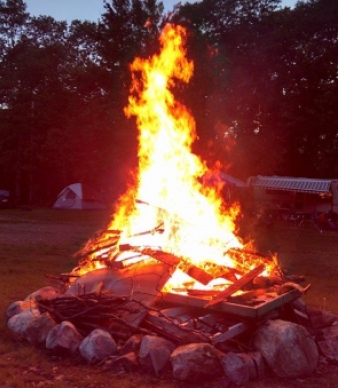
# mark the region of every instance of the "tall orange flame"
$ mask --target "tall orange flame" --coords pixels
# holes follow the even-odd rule
[[[139,164],[136,187],[131,188],[123,197],[120,206],[109,228],[122,230],[125,237],[131,236],[160,224],[164,223],[164,233],[151,241],[150,245],[160,246],[165,251],[174,253],[197,263],[204,260],[223,261],[225,248],[242,246],[234,234],[233,210],[229,213],[221,212],[225,205],[216,190],[204,188],[199,178],[207,172],[206,166],[190,149],[196,137],[194,120],[186,107],[176,101],[171,91],[177,81],[188,82],[193,72],[193,63],[187,59],[185,47],[186,31],[181,26],[166,25],[160,37],[161,48],[160,53],[147,60],[136,58],[131,66],[133,82],[128,106],[125,111],[128,116],[135,115],[139,132]],[[133,207],[135,198],[152,205]],[[145,244],[149,245],[149,239]]]

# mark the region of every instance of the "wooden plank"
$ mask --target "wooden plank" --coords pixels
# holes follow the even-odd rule
[[[228,330],[222,333],[216,333],[212,338],[212,343],[213,345],[217,345],[218,343],[222,343],[239,335],[243,333],[248,330],[251,326],[248,324],[244,322],[239,322],[229,327]]]
[[[160,291],[171,277],[173,269],[164,264],[160,263],[153,264],[147,263],[137,263],[139,264],[123,269],[116,269],[104,268],[91,271],[78,278],[65,292],[66,295],[80,295],[95,292],[100,287],[103,291],[109,291],[118,296],[127,297],[131,300],[139,301],[148,306],[152,306],[156,300],[161,295]]]
[[[152,312],[147,315],[143,321],[143,325],[144,324],[157,333],[178,343],[185,344],[203,342],[207,342],[209,338],[201,333],[197,331],[178,326],[179,325],[174,324],[172,320],[164,317],[159,317]]]
[[[293,290],[285,294],[268,297],[259,304],[251,306],[227,302],[222,302],[209,308],[210,310],[228,314],[232,316],[241,317],[255,320],[263,317],[270,312],[289,302],[298,298],[301,294],[296,290]],[[184,294],[162,293],[162,300],[165,302],[204,309],[208,297],[195,297]]]
[[[206,308],[210,307],[225,300],[230,296],[240,289],[261,273],[263,272],[265,268],[265,264],[261,264],[255,268],[244,275],[239,279],[231,285],[226,288],[225,290],[221,291],[216,295],[212,297],[210,301],[206,304]]]
[[[149,248],[145,248],[139,250],[142,254],[147,255],[163,263],[167,264],[171,266],[176,266],[182,263],[183,265],[179,268],[187,274],[192,278],[198,281],[204,285],[208,284],[214,278],[202,269],[196,266],[185,261],[185,259],[181,257],[175,255],[164,251],[151,249]]]

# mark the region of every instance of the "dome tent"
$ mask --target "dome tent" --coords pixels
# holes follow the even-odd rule
[[[97,193],[91,188],[81,183],[73,183],[62,190],[58,196],[52,208],[61,209],[75,209],[82,210],[105,209],[106,206]]]

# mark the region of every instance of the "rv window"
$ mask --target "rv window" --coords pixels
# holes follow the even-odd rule
[[[318,194],[319,198],[323,201],[330,201],[332,197],[332,192],[328,192],[330,193],[322,193]]]
[[[266,194],[276,196],[276,195],[281,196],[288,197],[290,194],[290,192],[285,190],[267,189],[266,189]]]

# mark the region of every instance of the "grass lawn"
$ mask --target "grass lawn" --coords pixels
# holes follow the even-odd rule
[[[6,325],[6,309],[12,302],[23,299],[32,292],[47,284],[46,274],[57,275],[70,270],[77,264],[72,256],[88,239],[105,226],[109,219],[109,213],[101,211],[59,211],[51,209],[34,209],[30,211],[16,209],[0,210],[0,258],[2,266],[0,273],[2,296],[0,303],[2,318],[0,325],[0,385],[7,385],[13,388],[43,387],[94,388],[106,387],[131,388],[151,388],[158,385],[164,388],[183,387],[183,385],[165,378],[159,381],[153,377],[135,374],[116,374],[99,366],[86,365],[78,358],[61,359],[49,354],[46,350],[34,348],[28,344],[15,341],[11,337]],[[338,282],[338,233],[326,231],[320,233],[309,224],[301,228],[290,228],[284,221],[278,221],[268,229],[258,227],[253,219],[245,223],[242,229],[244,238],[254,240],[259,252],[264,253],[275,252],[283,268],[287,269],[290,274],[303,275],[307,278],[303,285],[311,283],[312,287],[303,299],[310,305],[331,311],[338,315],[338,301],[336,290]],[[326,367],[306,380],[284,381],[273,379],[246,384],[244,388],[320,388],[332,388],[338,386],[338,371],[333,367]],[[190,387],[211,387],[210,383],[195,384]]]

